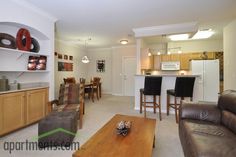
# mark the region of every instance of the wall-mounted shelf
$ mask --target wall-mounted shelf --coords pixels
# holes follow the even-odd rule
[[[8,82],[14,82],[15,80],[18,82],[45,82],[49,80],[50,80],[52,71],[50,70],[52,52],[51,39],[46,32],[48,31],[42,31],[45,29],[34,28],[30,26],[24,24],[12,22],[0,22],[0,27],[1,33],[6,33],[11,35],[16,38],[17,33],[20,28],[24,28],[28,30],[30,33],[31,37],[32,37],[38,41],[40,47],[40,51],[36,53],[36,52],[23,51],[23,50],[0,47],[0,77],[4,76],[5,77],[10,81]],[[46,64],[46,69],[50,69],[48,70],[27,70],[29,60],[29,56],[43,56],[47,57]]]
[[[24,51],[16,49],[12,49],[0,47],[0,52],[3,53],[1,52],[10,53],[18,53],[22,55],[22,54],[26,54],[38,56],[40,55],[45,56],[50,56],[48,54],[44,54],[39,52],[39,53],[30,52],[28,51]]]

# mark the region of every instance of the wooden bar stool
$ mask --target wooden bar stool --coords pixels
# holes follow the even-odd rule
[[[153,108],[155,114],[156,112],[156,108],[159,108],[159,116],[160,120],[162,119],[161,114],[161,91],[162,77],[158,77],[149,76],[145,77],[144,89],[140,89],[140,113],[142,113],[142,109],[144,106],[144,116],[146,119],[146,108]],[[149,102],[146,101],[146,96],[153,96],[153,101]],[[159,101],[157,102],[156,96],[158,96]],[[148,104],[153,104],[153,106],[147,105]]]
[[[170,107],[174,109],[175,111],[176,123],[178,123],[179,108],[181,104],[185,97],[190,97],[191,102],[192,101],[193,93],[194,84],[195,80],[195,77],[177,77],[176,80],[175,85],[175,89],[171,89],[167,90],[167,115],[169,115],[169,111]],[[171,104],[170,101],[170,96],[174,96],[174,104]],[[181,98],[180,103],[177,103],[177,98]]]

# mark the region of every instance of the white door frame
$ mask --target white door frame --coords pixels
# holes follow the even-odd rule
[[[124,97],[125,93],[124,83],[125,85],[124,80],[124,72],[125,74],[124,65],[124,60],[128,58],[132,58],[136,59],[136,56],[122,56],[122,94]]]

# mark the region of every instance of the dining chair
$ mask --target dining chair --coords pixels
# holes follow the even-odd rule
[[[73,77],[68,77],[63,79],[65,84],[70,84],[71,83],[75,84],[76,82],[75,78]]]
[[[101,99],[102,94],[101,93],[101,77],[95,77],[92,79],[98,82],[98,90],[99,96]]]
[[[98,77],[94,77],[92,80],[90,88],[91,92],[92,101],[94,102],[94,95],[95,93],[98,101],[100,96],[99,95],[99,90],[100,78]]]

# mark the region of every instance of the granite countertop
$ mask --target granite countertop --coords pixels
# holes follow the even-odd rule
[[[20,85],[20,89],[14,90],[1,91],[0,94],[0,95],[3,94],[18,92],[22,92],[25,91],[38,89],[47,88],[49,87],[49,83],[47,82],[35,82],[33,83],[19,83]]]

